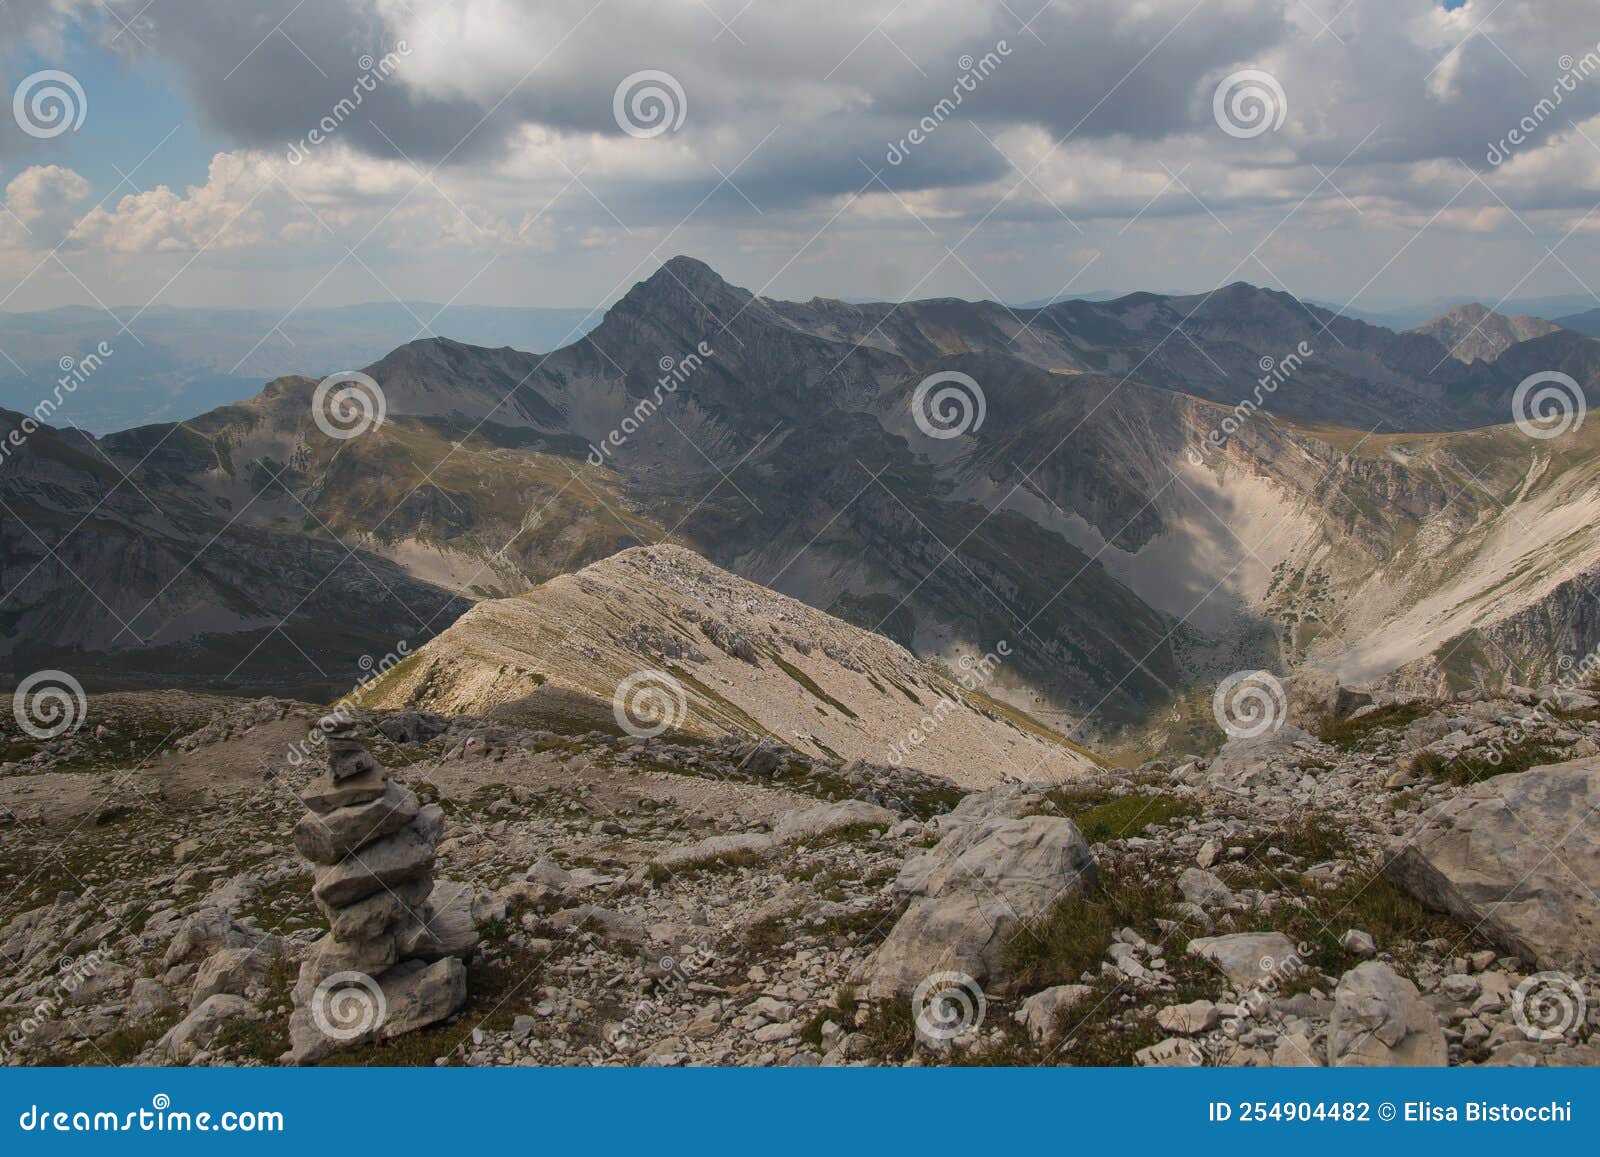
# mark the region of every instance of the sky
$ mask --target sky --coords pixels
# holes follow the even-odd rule
[[[1099,291],[1197,291],[1240,280],[1358,309],[1471,295],[1487,302],[1600,288],[1600,4],[1574,0],[329,0],[0,0],[0,78],[11,107],[0,111],[0,311],[165,305],[294,308],[392,300],[568,307],[608,303],[675,253],[701,257],[734,283],[773,297],[1037,299]]]

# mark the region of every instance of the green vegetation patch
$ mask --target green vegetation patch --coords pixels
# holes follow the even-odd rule
[[[1304,961],[1325,974],[1336,977],[1361,961],[1338,944],[1340,938],[1348,928],[1371,934],[1379,950],[1406,962],[1415,957],[1422,942],[1444,938],[1459,952],[1485,946],[1473,937],[1469,929],[1447,915],[1431,911],[1385,878],[1377,865],[1367,865],[1332,888],[1290,873],[1282,881],[1290,890],[1290,900],[1279,904],[1270,916],[1256,917],[1249,930],[1280,931],[1305,949]]]
[[[1346,752],[1353,751],[1363,744],[1373,732],[1381,728],[1401,730],[1411,723],[1432,713],[1435,708],[1432,704],[1418,702],[1384,706],[1359,718],[1338,720],[1323,720],[1313,729],[1320,739]]]
[[[859,715],[846,705],[830,695],[811,679],[805,672],[786,661],[774,652],[769,655],[780,669],[812,695],[851,719],[858,719]]]
[[[1160,825],[1195,813],[1196,807],[1191,802],[1161,793],[1117,795],[1106,792],[1075,790],[1065,787],[1050,790],[1046,797],[1047,802],[1040,814],[1062,815],[1073,820],[1090,844],[1137,835],[1151,825]]]
[[[710,873],[735,871],[745,868],[755,868],[764,865],[767,859],[762,853],[747,849],[739,849],[678,864],[670,869],[661,865],[651,865],[647,871],[647,877],[651,882],[659,884],[678,878]]]
[[[1129,926],[1154,945],[1160,945],[1167,972],[1175,978],[1177,988],[1159,1003],[1180,1003],[1213,994],[1218,982],[1208,965],[1186,954],[1189,932],[1177,907],[1180,898],[1173,879],[1155,862],[1136,857],[1104,869],[1097,886],[1060,900],[1043,919],[1014,933],[1005,950],[1017,993],[1026,993],[1061,984],[1087,983],[1092,991],[1059,1019],[1055,1036],[1065,1047],[1050,1054],[1055,1060],[1083,1066],[1132,1065],[1135,1052],[1169,1035],[1155,1023],[1156,1004],[1127,986],[1128,982],[1100,973],[1116,931]]]
[[[1499,762],[1483,756],[1463,757],[1446,757],[1434,752],[1419,752],[1415,766],[1417,773],[1431,779],[1463,786],[1477,783],[1499,775],[1523,772],[1533,767],[1560,761],[1564,754],[1560,749],[1549,747],[1536,741],[1530,740],[1501,750]]]

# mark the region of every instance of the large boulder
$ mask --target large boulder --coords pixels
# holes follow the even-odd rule
[[[339,940],[354,941],[377,939],[403,925],[414,923],[422,919],[421,909],[435,887],[431,877],[422,877],[398,884],[341,908],[323,907],[323,913],[329,920],[331,934]]]
[[[546,926],[558,934],[574,934],[587,931],[619,947],[630,949],[642,949],[649,941],[648,933],[641,921],[635,916],[590,904],[583,904],[576,907],[555,912],[546,919]]]
[[[1036,1043],[1044,1043],[1055,1031],[1060,1016],[1092,995],[1094,990],[1090,985],[1067,984],[1050,987],[1027,998],[1014,1015],[1014,1019],[1025,1028]]]
[[[251,948],[236,947],[221,948],[206,958],[199,966],[190,1002],[191,1010],[197,1008],[209,998],[219,993],[242,996],[252,987],[264,985],[268,980],[281,945],[276,937],[267,937]]]
[[[231,1021],[256,1016],[256,1010],[250,1002],[238,995],[218,993],[208,997],[168,1031],[158,1042],[158,1050],[174,1062],[186,1065],[196,1054],[212,1043],[223,1028]]]
[[[402,955],[430,961],[451,957],[469,960],[477,953],[480,941],[479,924],[492,919],[505,919],[505,905],[486,893],[481,893],[469,883],[443,879],[438,881],[415,929],[402,943]]]
[[[1399,976],[1388,964],[1370,960],[1345,973],[1334,994],[1335,1003],[1328,1039],[1328,1063],[1335,1067],[1444,1066],[1448,1064],[1448,1051],[1442,1025],[1411,982]]]
[[[168,945],[164,957],[164,967],[170,968],[176,965],[201,959],[221,949],[230,948],[253,948],[265,938],[266,934],[240,924],[220,908],[204,904],[183,919]]]
[[[284,1059],[296,1064],[311,1064],[341,1049],[398,1037],[449,1017],[466,1002],[466,970],[460,959],[448,958],[431,963],[408,959],[377,978],[349,973],[313,983],[310,974],[304,969],[294,996],[296,1006],[289,1023],[290,1050]]]
[[[1543,968],[1583,971],[1600,967],[1600,824],[1593,819],[1600,806],[1600,760],[1587,759],[1498,776],[1471,787],[1436,810],[1420,832],[1387,854],[1386,876],[1428,906],[1449,913],[1512,953]]]
[[[776,842],[772,835],[765,833],[732,833],[712,836],[668,850],[652,861],[653,866],[670,871],[701,865],[727,857],[765,856],[775,848]],[[571,881],[570,873],[561,872],[566,881]],[[533,879],[533,872],[530,868],[529,879]]]
[[[780,816],[773,830],[773,838],[780,843],[800,842],[822,837],[835,832],[860,825],[870,825],[887,830],[899,821],[901,817],[888,809],[858,800],[851,799],[787,812]]]
[[[1275,729],[1256,736],[1240,737],[1229,739],[1207,765],[1206,775],[1212,782],[1234,786],[1252,786],[1266,773],[1274,760],[1285,761],[1299,757],[1295,744],[1310,739],[1309,733],[1292,724],[1285,723]]]
[[[909,905],[867,967],[868,998],[882,1001],[911,993],[928,977],[943,970],[965,973],[981,984],[1004,986],[1003,959],[1006,943],[1023,924],[1044,915],[1060,899],[1096,883],[1096,862],[1085,839],[1071,820],[1047,815],[1017,819],[989,818],[962,824],[933,848],[907,861],[894,885],[895,891],[910,898]]]
[[[1019,819],[1035,814],[1048,814],[1053,810],[1047,796],[1050,784],[1008,784],[987,790],[966,795],[948,812],[933,818],[930,822],[932,827],[942,835],[976,822],[998,819]]]
[[[1372,693],[1342,685],[1332,673],[1306,668],[1287,681],[1285,688],[1289,721],[1302,727],[1315,728],[1324,723],[1343,720],[1361,708],[1373,703]]]

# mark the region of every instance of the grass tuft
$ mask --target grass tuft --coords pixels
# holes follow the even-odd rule
[[[1485,757],[1449,758],[1434,752],[1424,751],[1419,753],[1415,765],[1416,772],[1425,777],[1462,786],[1478,783],[1499,775],[1521,773],[1533,767],[1560,761],[1563,757],[1561,750],[1530,740],[1504,750],[1498,763]]]
[[[1196,809],[1192,803],[1167,794],[1135,794],[1115,796],[1107,792],[1087,791],[1058,788],[1047,793],[1044,814],[1058,814],[1073,820],[1090,844],[1137,835],[1150,825],[1161,825],[1194,813]]]

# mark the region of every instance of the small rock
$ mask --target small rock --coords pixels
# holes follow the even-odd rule
[[[1321,1067],[1323,1063],[1312,1041],[1303,1033],[1286,1033],[1279,1037],[1272,1054],[1271,1063],[1272,1067]]]
[[[1370,959],[1378,953],[1374,940],[1368,933],[1355,929],[1348,929],[1341,937],[1339,942],[1341,947],[1355,956],[1362,959]]]
[[[1204,1056],[1199,1046],[1192,1041],[1174,1036],[1135,1052],[1135,1060],[1142,1067],[1198,1067],[1204,1064]]]
[[[1211,872],[1198,868],[1186,868],[1178,878],[1178,888],[1186,900],[1202,908],[1228,907],[1233,905],[1235,898],[1233,893],[1223,881]]]
[[[1189,1003],[1161,1008],[1156,1015],[1157,1024],[1167,1032],[1182,1035],[1194,1035],[1214,1028],[1220,1019],[1215,1003],[1207,1000],[1197,1000]]]
[[[1258,986],[1273,977],[1298,970],[1304,966],[1293,943],[1280,932],[1238,933],[1190,940],[1187,950],[1189,954],[1199,956],[1216,965],[1233,984],[1241,988]]]
[[[758,1029],[752,1034],[752,1038],[759,1043],[768,1044],[789,1040],[797,1034],[798,1026],[792,1022],[768,1024]]]
[[[1094,991],[1089,985],[1071,984],[1052,987],[1028,997],[1014,1015],[1015,1020],[1026,1028],[1031,1038],[1042,1044],[1053,1030],[1057,1017],[1090,995]]]

